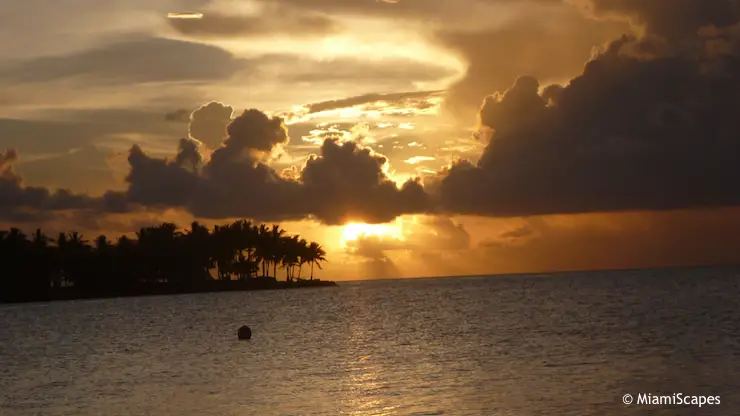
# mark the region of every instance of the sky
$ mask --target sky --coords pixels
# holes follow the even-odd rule
[[[78,230],[91,239],[98,234],[117,235],[162,222],[219,224],[242,217],[275,224],[325,245],[329,261],[320,277],[338,279],[413,277],[738,263],[740,251],[740,0],[207,0],[71,0],[64,2],[0,0],[0,161],[0,226],[49,231]]]

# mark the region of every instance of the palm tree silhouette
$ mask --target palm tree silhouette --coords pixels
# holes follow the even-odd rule
[[[307,240],[300,238],[296,244],[296,248],[298,260],[298,272],[297,279],[301,281],[301,273],[303,264],[307,263],[308,251],[307,251],[309,246]]]
[[[269,254],[270,250],[269,237],[270,230],[266,224],[261,224],[257,229],[255,257],[261,262],[262,268],[262,277],[267,277],[271,255]]]
[[[273,278],[277,278],[277,269],[278,263],[282,261],[283,257],[282,251],[284,247],[282,238],[286,230],[281,229],[278,224],[274,224],[267,236],[267,244],[269,256],[269,259],[273,266]]]
[[[37,229],[32,236],[32,240],[31,241],[33,246],[38,247],[48,247],[48,243],[52,240],[44,234],[41,230],[42,229]]]
[[[52,260],[49,244],[51,239],[42,232],[41,229],[37,229],[32,235],[30,246],[26,259],[29,263],[30,274],[28,284],[37,290],[42,291],[50,289],[53,285],[58,284],[57,280],[52,278],[56,266]]]
[[[311,264],[310,280],[313,280],[314,272],[314,265],[315,265],[322,270],[321,263],[327,261],[325,257],[326,256],[326,252],[321,245],[315,242],[311,242],[307,248],[306,253],[306,261]]]
[[[90,243],[78,232],[60,232],[56,239],[51,239],[38,228],[29,238],[20,229],[0,230],[0,262],[3,266],[3,274],[0,278],[0,300],[18,300],[45,299],[55,294],[64,293],[72,297],[109,296],[154,293],[176,293],[209,290],[213,288],[271,288],[302,285],[301,275],[303,264],[311,264],[311,281],[314,274],[314,265],[321,266],[327,252],[316,242],[310,243],[296,235],[289,235],[278,225],[255,224],[247,220],[238,220],[226,225],[215,225],[212,230],[197,222],[193,222],[188,230],[181,232],[175,224],[168,223],[140,228],[133,238],[123,234],[114,242],[104,235],[100,235]],[[278,267],[285,269],[286,283],[279,286],[277,280]],[[217,280],[210,274],[215,268]]]

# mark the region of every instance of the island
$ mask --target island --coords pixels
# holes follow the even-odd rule
[[[188,230],[180,230],[174,222],[144,227],[135,233],[120,235],[114,243],[104,235],[99,236],[90,243],[79,232],[59,232],[56,238],[50,238],[38,228],[30,237],[17,228],[0,232],[0,262],[2,269],[0,280],[0,302],[23,302],[232,291],[308,288],[337,286],[336,282],[314,279],[315,272],[326,259],[326,251],[318,242],[309,242],[297,235],[288,233],[278,225],[255,224],[248,220],[240,220],[210,228],[194,221]],[[284,281],[277,278],[279,269],[284,275]],[[305,270],[307,278],[300,277]]]

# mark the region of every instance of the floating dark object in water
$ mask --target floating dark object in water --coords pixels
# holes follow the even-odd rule
[[[238,337],[240,340],[251,339],[252,332],[250,328],[248,326],[244,325],[244,326],[240,327],[238,331]]]

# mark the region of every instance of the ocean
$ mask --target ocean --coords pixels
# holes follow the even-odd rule
[[[419,415],[740,415],[740,268],[697,268],[479,277],[341,282],[338,288],[221,293],[26,304],[0,305],[0,415]],[[254,332],[251,341],[237,341],[237,329],[246,323]]]

